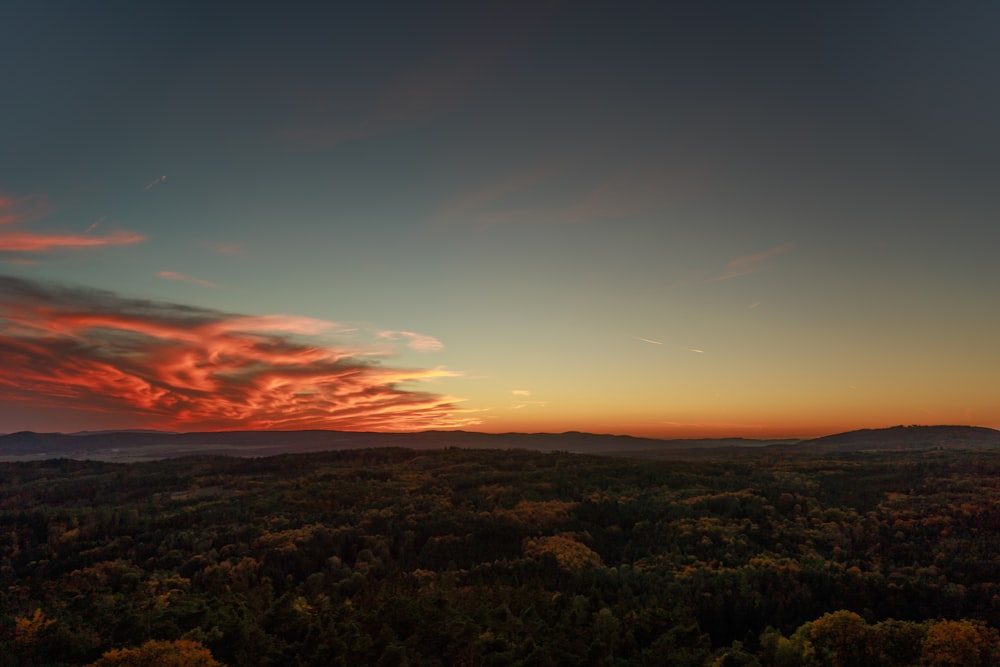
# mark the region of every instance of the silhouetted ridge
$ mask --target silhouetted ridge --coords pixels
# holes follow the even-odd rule
[[[430,431],[405,433],[316,430],[294,431],[237,431],[180,433],[133,430],[66,434],[21,432],[0,436],[0,458],[63,458],[129,461],[192,456],[216,456],[261,457],[285,454],[339,450],[395,447],[423,450],[452,448],[525,450],[651,458],[690,458],[748,456],[758,452],[791,453],[930,449],[934,448],[965,449],[1000,448],[1000,430],[972,426],[898,426],[892,428],[851,431],[809,440],[724,438],[682,439],[657,439],[632,436],[578,432],[550,433],[485,433],[465,431]]]
[[[914,425],[910,426],[897,426],[879,429],[865,429],[846,432],[803,441],[796,447],[819,451],[841,451],[945,448],[950,449],[975,449],[1000,447],[1000,431],[989,428],[972,426],[934,425],[929,426]]]

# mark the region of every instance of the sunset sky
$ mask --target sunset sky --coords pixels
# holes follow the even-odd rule
[[[152,428],[180,430],[327,428],[353,430],[585,431],[663,437],[801,437],[896,424],[1000,424],[1000,4],[993,2],[362,2],[352,3],[98,2],[14,1],[0,4],[0,432]]]

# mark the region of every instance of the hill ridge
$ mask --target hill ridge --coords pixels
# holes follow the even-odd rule
[[[692,438],[684,439],[662,439],[628,435],[600,434],[571,431],[560,433],[492,433],[436,430],[400,433],[386,432],[356,432],[331,430],[186,432],[125,430],[70,433],[40,433],[24,431],[0,436],[0,459],[66,458],[129,461],[196,455],[219,455],[254,457],[333,450],[399,447],[424,450],[447,448],[531,450],[652,458],[723,457],[752,454],[756,452],[787,453],[924,449],[935,448],[968,449],[1000,448],[1000,431],[988,427],[945,425],[912,425],[852,430],[811,439]]]

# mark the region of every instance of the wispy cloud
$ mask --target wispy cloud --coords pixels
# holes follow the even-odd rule
[[[437,339],[429,335],[406,331],[381,330],[376,332],[378,338],[393,340],[403,339],[408,341],[407,346],[414,350],[424,352],[431,352],[443,349],[444,345]]]
[[[16,253],[36,253],[64,249],[70,249],[103,246],[129,245],[143,241],[146,237],[135,232],[121,230],[100,236],[89,234],[98,223],[92,224],[84,234],[80,234],[25,231],[18,227],[45,215],[51,209],[42,197],[11,198],[0,196],[0,257],[11,254],[14,261],[20,260]]]
[[[729,261],[725,272],[708,280],[707,282],[718,282],[758,272],[766,268],[768,260],[791,251],[793,247],[789,242],[753,255],[739,257]]]
[[[663,345],[663,342],[647,338],[633,336],[632,338],[638,341],[643,342],[650,344],[657,345]]]
[[[514,410],[519,410],[528,407],[543,408],[547,406],[547,402],[540,400],[528,400],[533,394],[532,390],[520,389],[515,389],[510,392],[512,396],[517,397],[509,404],[509,409]]]
[[[342,330],[336,323],[284,315],[246,316],[174,304],[125,298],[110,292],[48,285],[0,275],[0,400],[54,408],[71,407],[141,418],[151,427],[178,429],[281,429],[324,428],[354,430],[409,430],[456,427],[476,423],[476,417],[456,409],[454,398],[402,387],[410,383],[456,375],[443,368],[402,369],[381,365],[375,358],[385,352],[373,343],[331,343],[322,332]]]
[[[573,223],[617,217],[659,210],[675,202],[689,187],[685,179],[674,173],[655,170],[621,169],[608,175],[606,179],[577,201],[556,212],[555,221]]]
[[[96,220],[88,226],[88,227],[84,232],[88,234],[92,232],[97,229],[100,225],[106,221],[106,216],[102,216]]]
[[[584,152],[564,159],[534,166],[508,175],[449,202],[432,216],[437,223],[466,222],[486,226],[516,224],[575,224],[657,211],[674,204],[692,190],[691,177],[658,168],[622,168],[606,172],[598,179],[582,179],[576,166],[581,162],[598,159]],[[551,190],[568,192],[560,201],[537,201],[525,204],[525,196],[542,187]]]
[[[161,278],[177,281],[190,283],[213,288],[218,288],[217,284],[213,282],[196,278],[172,271],[159,271],[156,275]]]
[[[448,202],[431,216],[435,222],[446,223],[475,221],[484,224],[489,224],[498,214],[496,206],[507,198],[517,195],[531,188],[541,185],[554,177],[566,167],[553,163],[547,163],[533,166],[506,176]]]
[[[148,191],[161,184],[168,178],[164,174],[151,181],[143,187],[143,190]]]
[[[45,198],[37,195],[32,195],[20,197],[13,197],[0,194],[0,225],[15,224],[20,224],[33,221],[42,218],[51,211],[51,206]]]
[[[243,247],[235,243],[231,243],[229,244],[223,244],[212,246],[212,249],[215,253],[223,255],[241,255],[245,253]]]
[[[143,241],[145,237],[137,233],[125,231],[117,231],[105,236],[97,237],[66,234],[41,234],[30,232],[8,232],[0,231],[0,252],[40,252],[66,248],[78,248],[104,246],[129,245]]]
[[[443,43],[435,53],[414,55],[412,68],[381,86],[371,85],[372,92],[355,101],[365,114],[356,120],[343,118],[299,125],[280,132],[283,138],[295,143],[323,147],[330,147],[349,141],[359,140],[425,124],[460,107],[470,99],[483,82],[489,80],[497,66],[515,53],[532,28],[550,12],[554,3],[498,3],[483,7],[477,20],[462,30],[453,31],[458,37],[449,43]],[[321,113],[336,105],[347,94],[342,91],[331,91],[316,104],[317,95],[312,93],[309,100],[316,108],[313,113]]]

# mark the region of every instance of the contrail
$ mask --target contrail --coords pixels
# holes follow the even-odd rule
[[[663,343],[659,341],[646,338],[633,336],[634,339],[639,341],[657,345],[662,345]]]

